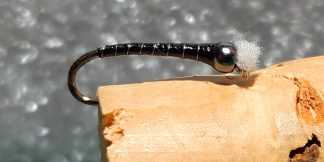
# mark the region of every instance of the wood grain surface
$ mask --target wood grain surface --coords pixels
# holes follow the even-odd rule
[[[102,161],[118,162],[125,161],[155,161],[159,162],[166,161],[170,162],[174,161],[237,161],[258,161],[277,162],[324,161],[324,150],[322,146],[324,138],[324,56],[285,62],[253,73],[248,80],[235,75],[207,76],[198,76],[172,79],[163,81],[154,81],[135,84],[103,86],[98,88],[98,95],[100,103],[99,116],[99,132],[101,137],[102,151]]]

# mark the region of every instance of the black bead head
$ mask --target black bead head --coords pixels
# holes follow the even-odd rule
[[[237,50],[232,42],[220,42],[217,46],[215,51],[214,64],[214,68],[219,71],[222,72],[226,73],[231,72],[234,70],[235,66],[235,62],[237,55]]]

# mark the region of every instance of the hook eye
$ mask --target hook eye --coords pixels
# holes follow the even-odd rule
[[[239,67],[235,64],[235,68],[234,66],[235,71],[241,75],[241,77],[246,78],[248,78],[250,76],[250,72],[246,70],[244,70]]]

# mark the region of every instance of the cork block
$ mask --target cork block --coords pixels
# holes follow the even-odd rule
[[[254,72],[247,80],[236,75],[204,76],[198,76],[172,79],[161,81],[154,81],[135,84],[103,86],[98,88],[99,105],[99,132],[101,137],[102,155],[102,161],[119,162],[138,161],[173,162],[184,161],[188,162],[197,161],[212,162],[216,161],[243,162],[257,161],[278,162],[324,161],[324,151],[323,147],[324,137],[324,56],[319,56],[282,63]]]

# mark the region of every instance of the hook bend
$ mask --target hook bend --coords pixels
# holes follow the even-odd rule
[[[98,98],[96,97],[89,97],[83,94],[77,89],[76,84],[76,75],[79,69],[85,64],[94,59],[99,57],[97,50],[95,50],[87,53],[86,53],[77,59],[72,65],[69,71],[67,80],[68,84],[68,87],[72,95],[79,101],[85,104],[92,105],[98,105]]]

